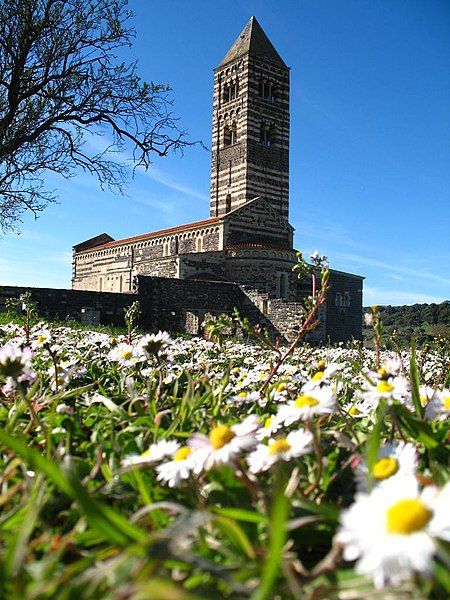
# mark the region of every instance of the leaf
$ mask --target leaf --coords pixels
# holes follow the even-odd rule
[[[419,371],[417,366],[416,355],[416,349],[414,337],[411,341],[410,373],[410,377],[412,398],[415,409],[418,416],[422,418],[424,413],[424,408],[422,405],[420,398],[420,393],[419,389],[420,385],[420,380]]]
[[[22,521],[20,525],[16,530],[12,540],[8,542],[8,550],[5,559],[5,566],[4,564],[5,573],[8,578],[15,577],[25,565],[25,559],[27,552],[28,541],[36,525],[41,510],[45,502],[45,494],[46,490],[42,480],[42,474],[36,478],[35,483],[28,502],[25,508],[25,513]]]
[[[252,545],[245,532],[234,520],[227,517],[216,515],[214,518],[214,524],[229,538],[231,542],[249,558],[253,559],[256,555]]]
[[[436,561],[434,564],[434,575],[437,581],[446,593],[450,594],[450,574],[448,568],[444,566]]]
[[[285,494],[285,490],[288,478],[284,469],[284,465],[279,464],[275,470],[274,477],[273,492],[269,526],[270,530],[270,538],[268,551],[264,565],[260,584],[251,596],[251,600],[267,600],[271,595],[279,570],[282,555],[282,551],[286,538],[286,524],[289,512],[290,501]]]
[[[44,473],[60,490],[70,497],[73,495],[73,491],[66,478],[56,464],[46,458],[34,449],[28,446],[24,441],[12,436],[5,431],[0,430],[0,442],[23,458],[27,464],[34,470]]]
[[[78,501],[90,525],[113,543],[126,547],[131,542],[144,542],[147,538],[146,533],[109,507],[101,504],[91,498],[76,476],[73,465],[68,465],[65,472],[56,464],[47,459],[34,449],[29,447],[22,441],[0,430],[0,441],[23,458],[33,469],[46,475],[48,479],[54,483],[57,488],[72,499]]]
[[[324,503],[318,504],[310,500],[303,498],[300,499],[295,501],[295,506],[303,509],[311,513],[316,514],[320,516],[329,521],[335,522],[339,520],[339,510],[337,507]]]
[[[147,539],[147,535],[140,529],[129,521],[119,513],[108,506],[98,503],[91,498],[76,476],[75,470],[69,463],[66,473],[73,490],[74,497],[79,503],[90,525],[104,534],[107,539],[124,547],[132,541],[139,542],[143,542]]]
[[[376,415],[377,419],[375,424],[366,444],[366,458],[369,472],[371,472],[373,466],[376,462],[381,442],[381,434],[384,422],[384,418],[386,410],[385,400],[381,399],[376,411]]]
[[[399,423],[411,437],[429,449],[434,449],[440,444],[431,426],[427,422],[419,420],[412,415],[406,408],[400,405],[395,405],[393,408],[397,416]]]
[[[234,508],[220,508],[218,507],[213,509],[215,513],[227,517],[234,519],[238,521],[254,523],[267,523],[268,519],[266,515],[262,515],[254,511],[244,509]]]

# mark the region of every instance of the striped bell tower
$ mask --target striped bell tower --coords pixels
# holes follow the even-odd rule
[[[211,216],[221,216],[258,197],[262,197],[269,201],[278,214],[287,220],[289,211],[289,70],[255,18],[251,18],[220,64],[214,71],[214,88],[212,142],[211,197]]]

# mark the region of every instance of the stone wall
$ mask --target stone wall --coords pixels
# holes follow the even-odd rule
[[[0,286],[0,311],[4,311],[7,299],[12,298],[17,298],[25,292],[30,292],[32,300],[36,302],[39,316],[47,318],[56,318],[64,320],[68,318],[91,324],[114,325],[124,325],[124,310],[137,298],[132,294],[123,294],[62,289],[21,287],[13,286]]]
[[[216,316],[223,313],[231,315],[235,307],[254,325],[258,324],[267,329],[272,338],[281,337],[280,333],[252,302],[238,285],[229,282],[173,279],[139,276],[137,280],[137,291],[142,310],[142,326],[150,330],[163,329],[170,331],[184,331],[195,334],[199,333],[201,323],[210,316]]]
[[[235,308],[254,325],[258,324],[267,329],[273,340],[277,337],[293,338],[299,327],[302,299],[308,291],[306,284],[298,285],[298,298],[273,298],[269,293],[260,291],[247,284],[241,286],[233,282],[195,279],[181,279],[138,275],[135,279],[134,294],[59,289],[0,286],[0,310],[4,309],[7,298],[17,298],[23,293],[29,291],[38,305],[38,314],[43,317],[72,318],[91,324],[124,325],[124,309],[137,299],[141,306],[141,326],[150,331],[164,329],[173,332],[199,333],[201,324],[209,315],[231,314]],[[321,308],[320,317],[321,327],[308,338],[315,343],[323,341],[339,342],[362,337],[362,278],[344,273],[330,271],[330,288],[325,306]],[[211,271],[214,264],[208,264]],[[196,265],[190,265],[194,271]]]

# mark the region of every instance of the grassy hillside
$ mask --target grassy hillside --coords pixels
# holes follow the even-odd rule
[[[419,304],[400,306],[380,306],[379,308],[384,327],[384,333],[387,338],[391,337],[395,333],[398,341],[401,345],[409,343],[412,337],[416,338],[419,344],[423,344],[432,340],[436,337],[441,337],[450,339],[450,302],[446,301],[439,304]],[[371,327],[364,325],[363,328],[364,339],[370,342],[373,336],[373,331]]]

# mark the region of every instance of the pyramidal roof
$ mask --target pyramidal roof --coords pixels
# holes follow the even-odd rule
[[[268,60],[279,64],[286,68],[286,65],[272,44],[254,16],[252,16],[243,30],[223,59],[218,67],[220,67],[248,53]]]

